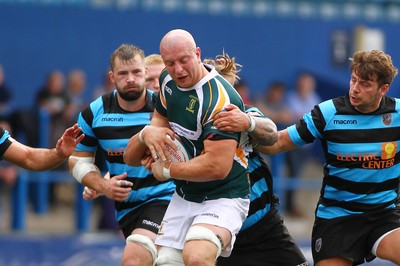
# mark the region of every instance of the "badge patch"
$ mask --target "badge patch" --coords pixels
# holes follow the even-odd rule
[[[315,242],[315,250],[317,253],[321,250],[322,246],[322,238],[318,238]]]
[[[382,117],[382,121],[385,126],[388,126],[392,124],[392,114],[384,114]]]

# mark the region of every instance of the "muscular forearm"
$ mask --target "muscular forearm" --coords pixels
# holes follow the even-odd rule
[[[145,144],[140,141],[138,137],[139,133],[135,135],[129,140],[127,147],[125,148],[124,157],[123,155],[124,161],[125,163],[132,166],[140,166],[141,164],[141,160],[144,156],[147,148]]]
[[[18,160],[14,161],[14,163],[28,170],[37,171],[42,171],[54,168],[58,166],[62,163],[68,158],[63,153],[58,152],[56,148],[51,149],[33,148],[26,148],[26,156],[24,160]]]
[[[258,145],[256,149],[261,152],[268,155],[272,155],[284,152],[295,149],[297,147],[291,140],[288,134],[287,129],[285,129],[278,132],[278,140],[272,145],[266,146],[268,145]]]
[[[237,142],[232,139],[214,141],[206,140],[205,143],[205,152],[199,156],[192,159],[187,162],[172,164],[170,168],[171,176],[175,179],[198,182],[202,182],[223,179],[228,175],[232,167],[234,157],[236,150]]]
[[[269,119],[264,118],[260,117],[252,117],[255,119],[256,125],[253,131],[249,133],[254,142],[258,143],[260,145],[264,145],[269,146],[274,144],[278,139],[278,135],[276,125]]]
[[[196,182],[202,182],[218,180],[223,179],[228,175],[232,167],[233,159],[220,160],[216,160],[215,156],[209,155],[204,154],[184,163],[172,163],[170,169],[171,177],[178,180],[182,180]]]

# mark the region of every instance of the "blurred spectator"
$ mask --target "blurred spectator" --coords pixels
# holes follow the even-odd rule
[[[115,89],[114,82],[113,84],[109,77],[109,70],[107,70],[107,71],[103,73],[102,84],[97,86],[94,91],[93,95],[93,99],[95,99],[99,97],[108,92],[110,92]]]
[[[147,71],[146,76],[146,87],[156,92],[159,92],[160,88],[159,82],[159,78],[160,74],[165,67],[164,63],[160,54],[152,54],[145,57],[145,63]]]
[[[283,129],[293,121],[292,115],[285,101],[285,97],[286,91],[285,84],[281,81],[272,81],[268,86],[263,97],[260,97],[260,101],[257,102],[258,108],[268,117],[273,120],[279,129]]]
[[[44,85],[40,88],[36,98],[36,102],[38,107],[43,108],[50,114],[55,117],[56,116],[62,116],[64,111],[69,103],[68,98],[64,90],[65,84],[65,78],[62,72],[56,71],[52,71],[46,78]]]
[[[12,95],[11,93],[12,89],[6,84],[6,78],[4,70],[1,64],[0,66],[0,117],[3,118],[8,118],[9,115],[12,110],[12,106],[11,101]]]
[[[69,113],[65,111],[69,109],[70,101],[65,90],[65,78],[61,71],[52,71],[47,77],[44,84],[40,89],[37,95],[36,102],[37,108],[41,108],[48,112],[48,113],[50,115],[51,123],[50,131],[51,133],[49,146],[54,146],[59,137],[69,125],[68,114]]]
[[[298,119],[302,118],[304,114],[309,112],[317,104],[322,101],[316,91],[316,80],[310,73],[302,72],[297,76],[295,89],[289,92],[287,98],[287,105],[292,115],[293,121],[290,123],[295,123]],[[286,153],[286,160],[288,173],[287,174],[289,178],[298,178],[300,175],[303,168],[311,157],[311,151],[314,144],[310,144],[298,149],[293,150]],[[287,214],[295,217],[299,217],[303,216],[295,204],[294,197],[294,191],[291,189],[287,189],[284,202]]]
[[[235,88],[237,92],[238,92],[242,99],[245,104],[254,105],[252,102],[250,95],[250,90],[246,82],[242,80],[241,80],[236,84],[234,86]]]
[[[87,104],[84,98],[84,94],[86,89],[86,75],[82,70],[78,69],[74,69],[68,74],[66,86],[66,93],[69,99],[70,105],[68,105],[67,115],[70,122],[67,124],[73,124],[77,120],[79,113]]]
[[[65,77],[63,73],[57,70],[54,70],[48,74],[43,85],[39,90],[36,99],[36,107],[40,110],[44,110],[48,113],[50,121],[48,146],[53,146],[56,144],[59,137],[63,133],[65,129],[70,126],[71,122],[69,118],[70,111],[71,105],[70,107],[71,102],[69,98],[65,89]],[[67,170],[67,163],[62,163],[56,170]],[[37,123],[40,124],[40,116]],[[40,145],[45,145],[45,143],[40,143]]]

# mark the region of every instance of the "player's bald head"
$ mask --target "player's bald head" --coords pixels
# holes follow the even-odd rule
[[[160,43],[160,53],[162,54],[165,49],[170,49],[179,45],[179,46],[183,46],[187,49],[191,50],[192,49],[196,49],[196,44],[194,39],[192,35],[188,32],[184,30],[180,29],[176,29],[168,32],[162,39]]]

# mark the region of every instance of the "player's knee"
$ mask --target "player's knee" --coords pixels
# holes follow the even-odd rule
[[[126,242],[127,244],[132,242],[138,244],[142,246],[150,252],[152,258],[153,264],[154,266],[157,256],[157,249],[155,245],[152,240],[148,237],[143,235],[137,234],[131,234],[126,240]]]
[[[188,231],[187,235],[186,236],[185,242],[192,240],[203,240],[208,241],[214,244],[217,248],[217,253],[216,257],[219,257],[222,251],[223,247],[223,243],[221,239],[211,230],[205,227],[201,226],[192,226]]]
[[[162,246],[158,251],[158,257],[156,261],[156,265],[159,266],[182,266],[184,265],[182,257],[182,251],[172,248]]]

